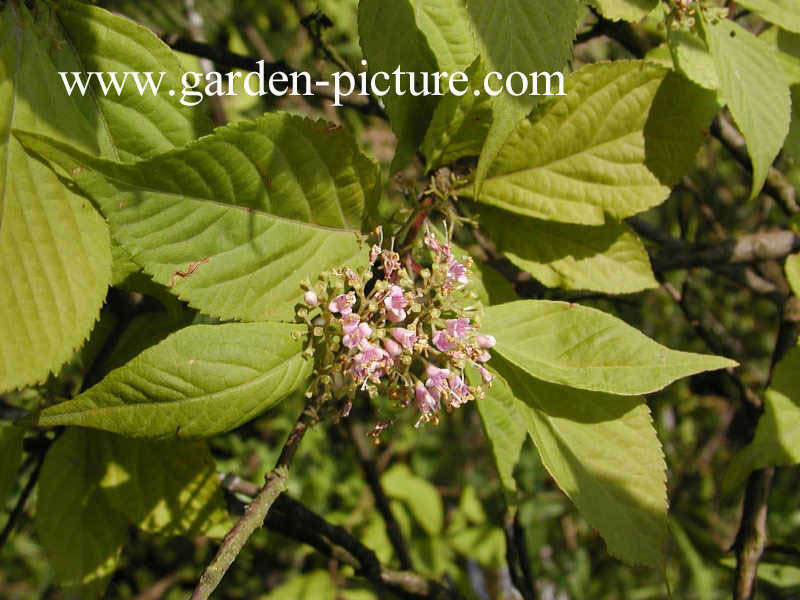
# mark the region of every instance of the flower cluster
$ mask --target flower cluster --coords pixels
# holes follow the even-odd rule
[[[368,266],[359,272],[347,268],[324,274],[317,286],[308,285],[300,315],[310,326],[312,351],[316,362],[316,377],[307,395],[322,394],[323,400],[340,402],[340,416],[349,414],[353,401],[360,396],[388,400],[393,414],[413,403],[419,413],[416,425],[428,422],[437,423],[443,408],[450,411],[483,394],[483,386],[491,384],[493,376],[485,366],[495,341],[492,336],[479,333],[479,304],[470,290],[471,258],[456,259],[450,241],[438,238],[429,230],[424,238],[424,246],[401,257],[394,247],[382,248],[382,235],[377,231],[380,241],[371,246]],[[394,414],[376,426],[376,435],[394,420]],[[468,383],[467,370],[472,370],[475,386]]]

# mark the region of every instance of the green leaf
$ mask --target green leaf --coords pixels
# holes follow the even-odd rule
[[[98,203],[111,224],[112,234],[156,282],[171,288],[176,295],[204,313],[226,319],[265,320],[287,320],[294,317],[294,304],[301,299],[300,281],[307,278],[315,280],[321,272],[350,264],[363,264],[367,249],[361,247],[352,231],[361,227],[367,206],[374,202],[379,191],[377,166],[362,155],[350,135],[340,130],[330,130],[327,124],[281,114],[268,114],[258,119],[224,127],[182,149],[133,165],[122,165],[93,158],[40,137],[17,133],[26,145],[65,168]]]
[[[0,421],[0,458],[0,493],[0,512],[2,511],[6,501],[13,490],[18,474],[19,469],[22,463],[24,429]]]
[[[394,465],[381,475],[381,483],[387,496],[400,501],[405,504],[423,530],[433,537],[439,535],[443,526],[443,506],[441,497],[435,487],[427,481],[415,475],[407,465],[399,463]]]
[[[148,29],[127,19],[81,2],[67,1],[59,4],[56,12],[71,51],[79,61],[80,67],[70,70],[85,72],[118,72],[121,77],[124,72],[153,73],[155,83],[163,72],[159,95],[153,95],[149,89],[142,95],[132,81],[128,81],[119,96],[115,92],[103,94],[97,79],[92,79],[93,94],[88,94],[96,105],[95,110],[100,113],[114,145],[114,157],[126,161],[154,156],[184,144],[211,131],[211,123],[203,109],[182,105],[179,95],[169,95],[167,90],[181,90],[182,70],[174,53]],[[61,77],[57,75],[57,83],[64,89]]]
[[[141,530],[164,535],[200,535],[219,534],[219,525],[225,525],[228,517],[214,461],[206,443],[177,441],[159,442],[121,438],[117,436],[104,436],[105,444],[102,450],[106,469],[99,484],[111,505]]]
[[[659,390],[674,380],[699,372],[737,366],[736,362],[720,357],[671,350],[657,343],[616,317],[595,309],[564,302],[524,300],[486,308],[483,330],[497,337],[497,344],[493,351],[536,378],[581,389],[627,395],[644,394]]]
[[[125,517],[110,505],[99,486],[103,471],[103,465],[98,450],[105,434],[79,429],[69,429],[55,441],[48,451],[39,477],[35,522],[41,543],[48,555],[57,581],[65,587],[77,589],[80,598],[101,598],[109,578],[117,567],[121,551],[127,537]]]
[[[554,73],[561,70],[570,57],[577,26],[578,4],[576,0],[470,0],[467,5],[476,37],[477,51],[485,63],[487,72],[496,71],[506,78],[512,73]],[[492,100],[493,113],[494,117],[479,162],[475,176],[475,193],[480,194],[486,179],[502,147],[520,120],[527,115],[539,100],[539,96],[524,95],[516,97],[504,92]],[[500,18],[501,15],[513,15],[513,18]]]
[[[526,430],[516,410],[516,401],[511,390],[502,378],[496,378],[485,392],[485,397],[477,399],[477,406],[494,461],[506,499],[506,503],[510,506],[516,504],[517,485],[513,475],[526,435]],[[470,371],[470,383],[475,384],[481,380]]]
[[[800,388],[800,347],[794,347],[776,366],[771,383],[764,396],[764,411],[759,419],[755,435],[751,443],[736,454],[725,474],[723,485],[723,493],[730,494],[740,489],[742,484],[752,471],[770,466],[787,466],[800,462],[800,398],[797,393]]]
[[[482,90],[485,73],[479,58],[465,71],[468,78],[468,88],[463,96],[454,95],[448,91],[437,105],[420,150],[426,158],[426,171],[452,163],[463,156],[479,156],[492,121],[492,110],[491,97],[485,93],[479,96],[474,95],[474,90]]]
[[[688,173],[694,164],[696,157],[706,138],[709,125],[719,108],[715,92],[705,89],[673,71],[665,77],[654,99],[644,131],[645,141],[645,165],[664,183],[671,186],[678,182],[680,178]]]
[[[714,61],[704,40],[693,33],[679,29],[667,29],[667,39],[675,67],[690,80],[704,88],[711,90],[717,90],[721,86]]]
[[[291,598],[305,598],[317,600],[334,600],[337,596],[337,587],[331,579],[330,572],[323,570],[316,570],[311,572],[295,576],[285,583],[272,589],[265,595],[260,597],[260,600],[283,600]]]
[[[617,219],[632,215],[663,202],[670,192],[645,166],[645,145],[643,131],[653,98],[666,72],[663,68],[641,61],[618,61],[587,66],[570,76],[566,83],[567,95],[545,105],[540,112],[521,122],[503,147],[490,169],[478,201],[534,218],[598,226],[606,221],[606,213]],[[472,195],[468,185],[460,191],[465,195]]]
[[[763,18],[774,23],[787,30],[800,33],[800,5],[794,0],[739,0],[738,3],[743,7],[758,12]]]
[[[66,97],[57,71],[78,69],[78,62],[70,52],[50,52],[51,44],[64,42],[60,28],[46,17],[48,10],[37,11],[36,21],[23,5],[7,3],[0,13],[0,128],[0,392],[44,381],[51,371],[56,371],[88,336],[99,313],[111,275],[111,261],[108,229],[88,200],[65,187],[56,175],[43,164],[29,155],[11,134],[11,128],[22,127],[74,143],[85,151],[98,152],[108,148],[108,140],[98,128],[90,98]]]
[[[785,271],[788,282],[793,292],[796,296],[800,296],[800,253],[787,257],[785,265]]]
[[[793,33],[783,30],[776,26],[768,28],[757,37],[768,45],[778,51],[776,55],[780,63],[784,73],[786,83],[792,86],[800,84],[800,34]]]
[[[790,95],[774,51],[752,34],[732,21],[725,19],[710,24],[701,18],[704,33],[720,79],[720,93],[744,137],[753,166],[753,179],[751,199],[757,195],[764,183],[768,170],[781,148],[789,130],[790,120]]]
[[[602,15],[611,20],[617,21],[620,20],[635,22],[642,20],[651,11],[658,6],[658,0],[589,0],[589,3],[593,5]]]
[[[111,373],[100,382],[72,400],[49,407],[34,418],[40,426],[72,425],[102,429],[132,437],[161,438],[191,438],[208,437],[228,431],[255,418],[303,386],[311,371],[311,363],[302,357],[304,341],[295,338],[305,330],[302,326],[274,323],[230,323],[218,325],[195,325],[180,330]]]
[[[470,25],[467,4],[462,0],[412,0],[416,23],[426,40],[435,58],[439,71],[451,74],[458,71],[464,71],[473,61],[478,53],[473,31]]]
[[[392,74],[399,66],[402,71],[415,73],[417,90],[421,89],[421,73],[433,73],[437,71],[437,61],[416,21],[415,9],[410,0],[395,0],[388,2],[381,0],[360,0],[359,6],[358,28],[361,48],[371,73],[383,72]],[[432,95],[413,96],[410,92],[408,77],[403,83],[405,93],[401,94],[388,82],[378,79],[377,84],[390,90],[382,99],[398,141],[395,157],[392,164],[392,173],[404,167],[413,157],[423,139],[437,102],[437,97]]]
[[[508,382],[518,400],[517,409],[541,456],[543,464],[559,486],[575,504],[587,520],[604,538],[611,553],[630,564],[663,565],[667,528],[666,465],[647,405],[641,399],[577,390],[541,381],[501,359],[496,366]]]
[[[658,284],[653,275],[648,254],[638,237],[625,225],[616,223],[599,226],[590,226],[554,223],[511,214],[501,210],[488,207],[481,210],[480,223],[506,257],[515,265],[531,274],[548,287],[593,290],[613,294],[632,293],[656,287]]]

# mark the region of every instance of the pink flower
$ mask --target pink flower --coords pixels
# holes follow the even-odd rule
[[[480,334],[476,336],[476,340],[479,346],[480,347],[485,349],[492,348],[496,344],[496,340],[494,336],[486,334]]]
[[[494,375],[490,372],[484,367],[480,365],[475,365],[481,376],[484,384],[489,384],[494,379]]]
[[[473,398],[473,397],[468,387],[460,376],[453,374],[448,377],[448,383],[451,393],[452,391],[450,404],[452,407],[457,408]]]
[[[425,236],[424,243],[441,258],[448,260],[452,258],[451,249],[449,243],[440,244],[434,235],[429,231]]]
[[[350,334],[358,327],[360,322],[360,318],[358,314],[352,313],[353,312],[343,315],[340,321],[342,327],[345,334]]]
[[[429,420],[431,416],[435,415],[439,409],[439,401],[431,395],[431,394],[422,383],[418,383],[415,387],[415,394],[417,407],[422,415],[422,420]]]
[[[315,307],[319,304],[318,298],[315,292],[309,290],[309,291],[305,292],[304,297],[304,303],[310,307]]]
[[[450,319],[446,321],[447,332],[455,339],[459,339],[463,337],[472,330],[469,319],[463,317],[456,319]]]
[[[392,322],[399,322],[404,320],[407,316],[404,309],[408,306],[408,299],[404,296],[402,288],[396,285],[392,285],[389,294],[384,299],[384,304],[387,310],[387,319]]]
[[[455,261],[449,262],[449,267],[447,273],[447,279],[449,280],[463,285],[468,283],[469,281],[466,267],[461,263]]]
[[[328,309],[333,313],[339,313],[343,315],[349,314],[352,311],[352,307],[355,302],[355,296],[353,292],[349,292],[346,294],[341,294],[335,297],[329,304]]]
[[[380,245],[376,244],[371,247],[369,257],[369,263],[372,264],[374,263],[381,252],[381,248]]]
[[[353,331],[345,335],[342,342],[346,347],[350,348],[358,346],[359,348],[363,348],[372,332],[372,330],[367,323],[361,322]]]
[[[393,358],[399,356],[402,352],[402,347],[395,340],[386,338],[383,342],[385,351]]]
[[[384,271],[387,277],[390,278],[394,272],[399,271],[401,267],[399,256],[399,254],[393,251],[385,250],[382,254],[382,259]]]
[[[456,344],[454,342],[453,336],[443,330],[434,331],[433,342],[437,349],[443,352],[456,348]]]
[[[379,378],[385,374],[385,368],[388,366],[390,358],[386,351],[377,346],[367,342],[364,344],[361,352],[354,356],[351,368],[351,373],[357,380],[362,381],[370,377]]]
[[[491,354],[489,352],[484,350],[481,354],[477,357],[476,362],[480,363],[484,363],[488,362],[491,358]]]
[[[432,365],[428,365],[426,368],[427,379],[425,383],[426,387],[430,389],[432,394],[437,400],[440,398],[442,393],[447,393],[447,379],[450,374],[449,369],[441,369]]]
[[[417,340],[417,336],[415,332],[401,327],[390,329],[390,335],[404,348],[411,351]]]

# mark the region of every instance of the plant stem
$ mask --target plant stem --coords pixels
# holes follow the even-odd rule
[[[317,412],[320,400],[316,398],[305,408],[292,429],[275,466],[266,477],[266,483],[255,498],[247,507],[243,516],[226,535],[215,556],[204,571],[192,595],[190,600],[207,600],[214,591],[253,533],[263,525],[268,512],[275,501],[287,488],[288,470],[302,438],[308,429],[319,420]]]

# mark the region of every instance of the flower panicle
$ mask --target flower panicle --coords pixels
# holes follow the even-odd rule
[[[489,350],[495,343],[493,336],[480,333],[473,293],[469,291],[472,262],[470,258],[456,259],[449,239],[441,240],[427,228],[422,244],[429,252],[429,266],[421,266],[409,253],[403,257],[394,250],[394,240],[384,249],[381,229],[373,235],[376,241],[370,247],[368,265],[359,272],[347,267],[323,274],[316,286],[306,285],[305,303],[298,312],[312,329],[311,342],[315,359],[315,378],[306,395],[321,394],[325,400],[335,400],[340,404],[339,416],[345,418],[359,396],[392,401],[391,410],[396,411],[412,406],[418,413],[416,428],[425,423],[438,423],[443,409],[449,412],[483,395],[483,387],[491,385],[494,376],[484,365],[491,357]],[[469,385],[464,372],[473,368],[480,377],[479,385]],[[397,418],[380,420],[373,432],[374,439]]]

